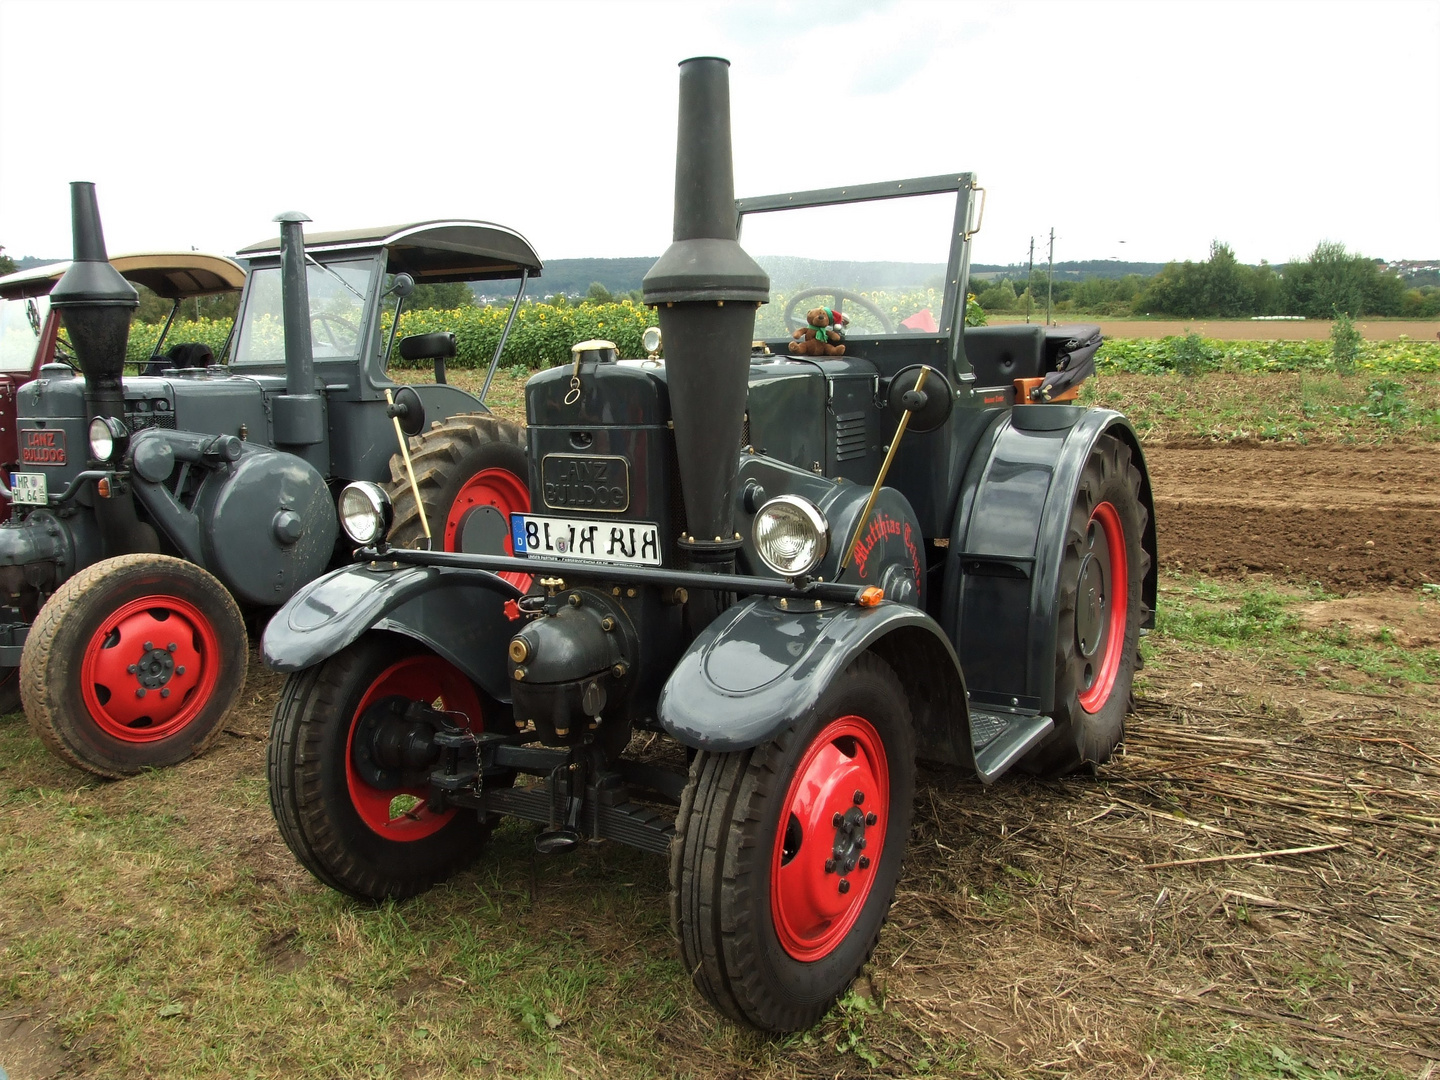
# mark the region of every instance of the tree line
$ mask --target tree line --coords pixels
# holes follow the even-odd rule
[[[1264,261],[1258,267],[1240,263],[1228,244],[1215,240],[1205,261],[1171,262],[1151,278],[1136,274],[1114,279],[1094,278],[1053,283],[1053,306],[1056,311],[1102,315],[1160,315],[1190,318],[1203,317],[1304,316],[1308,318],[1390,316],[1417,318],[1440,318],[1440,286],[1409,287],[1404,278],[1372,259],[1347,251],[1342,243],[1321,241],[1306,259],[1275,267]],[[989,312],[1013,312],[1031,306],[1043,311],[1047,292],[1046,272],[1036,269],[1027,280],[1002,279],[978,292],[977,301]]]

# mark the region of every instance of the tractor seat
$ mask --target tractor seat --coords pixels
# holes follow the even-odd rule
[[[1044,374],[1046,326],[1033,324],[966,327],[963,333],[964,352],[976,377],[976,384],[983,387],[1010,386],[1016,379],[1040,377]]]
[[[451,332],[433,332],[424,334],[406,336],[399,341],[398,350],[401,357],[407,361],[454,358],[457,354],[457,343],[455,334]]]

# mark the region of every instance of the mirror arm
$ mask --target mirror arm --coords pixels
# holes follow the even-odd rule
[[[518,291],[490,364],[478,399],[483,404],[498,366],[504,346],[524,294],[528,276],[528,269],[522,268],[520,283]]]

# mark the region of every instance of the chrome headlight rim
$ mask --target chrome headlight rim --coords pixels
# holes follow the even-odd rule
[[[123,455],[128,441],[129,433],[123,422],[113,417],[95,416],[90,422],[87,433],[88,448],[93,459],[100,462],[111,462]]]
[[[656,357],[662,348],[663,342],[662,332],[658,326],[649,326],[642,332],[642,348],[652,358]]]
[[[393,520],[393,507],[388,495],[380,485],[370,481],[357,481],[347,485],[341,492],[337,502],[337,516],[347,537],[356,544],[366,546],[382,542],[388,534]]]
[[[798,578],[809,574],[821,563],[829,552],[830,528],[827,520],[816,504],[800,495],[782,494],[767,500],[756,512],[752,524],[752,542],[761,561],[772,571],[786,578]],[[774,553],[761,538],[762,523],[775,517],[778,513],[782,513],[809,530],[813,549],[808,560],[802,563],[793,561],[783,562],[773,557]]]

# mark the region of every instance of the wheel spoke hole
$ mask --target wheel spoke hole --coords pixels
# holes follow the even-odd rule
[[[396,796],[390,801],[389,810],[389,819],[393,821],[406,816],[412,820],[418,820],[419,812],[424,806],[421,799],[411,794],[401,794]]]
[[[788,865],[798,854],[803,842],[803,829],[799,820],[795,814],[790,813],[782,842],[781,863],[782,867]]]

